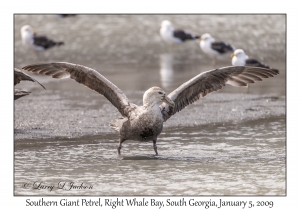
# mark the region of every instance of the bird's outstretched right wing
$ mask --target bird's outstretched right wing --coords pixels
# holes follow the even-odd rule
[[[46,89],[45,87],[36,80],[34,79],[30,76],[21,70],[16,68],[14,68],[14,85],[18,84],[19,83],[23,80],[35,82],[37,83],[45,89]]]

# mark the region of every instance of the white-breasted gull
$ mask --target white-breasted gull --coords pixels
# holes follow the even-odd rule
[[[160,35],[163,40],[168,44],[172,45],[173,44],[179,44],[189,40],[197,40],[198,36],[193,35],[183,30],[179,29],[174,29],[171,22],[167,20],[163,20],[160,27]]]
[[[208,33],[206,33],[202,35],[201,36],[199,39],[200,43],[200,47],[203,52],[213,59],[213,66],[215,66],[216,60],[217,57],[225,54],[229,52],[233,52],[234,51],[234,47],[233,46],[222,41],[215,41],[215,39]]]
[[[54,41],[50,39],[46,36],[41,36],[36,34],[33,29],[30,25],[24,25],[21,29],[21,34],[22,42],[24,46],[30,49],[33,49],[37,51],[44,51],[51,48],[55,46],[59,46],[64,44],[64,42],[60,41]]]
[[[231,54],[232,60],[232,65],[235,66],[248,66],[261,67],[269,69],[271,69],[278,72],[279,74],[279,70],[272,68],[269,66],[255,59],[251,58],[250,59],[246,53],[245,53],[243,49],[237,49]]]

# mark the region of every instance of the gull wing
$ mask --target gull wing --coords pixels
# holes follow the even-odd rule
[[[64,44],[64,42],[57,42],[50,39],[45,36],[39,36],[35,34],[34,35],[33,40],[35,45],[43,47],[46,49],[56,46],[59,46]]]
[[[163,116],[165,121],[188,105],[196,101],[201,97],[203,97],[209,93],[215,91],[219,90],[227,84],[238,87],[243,86],[247,86],[247,84],[256,82],[257,81],[262,81],[263,78],[268,78],[278,74],[279,73],[271,69],[267,69],[258,67],[240,66],[228,66],[230,67],[225,67],[208,71],[201,73],[190,80],[186,82],[169,94],[168,97],[173,100],[175,104],[174,108],[165,103],[162,104],[161,109]]]
[[[60,79],[69,78],[73,79],[91,89],[106,97],[119,111],[123,116],[127,117],[130,110],[130,104],[125,94],[115,85],[95,70],[82,65],[75,64],[64,62],[58,62],[56,63],[50,63],[34,64],[23,67],[23,69],[29,71],[50,76]]]
[[[234,47],[229,44],[222,42],[213,42],[211,45],[212,49],[216,50],[217,51],[222,54],[229,52],[233,52],[234,51]]]
[[[278,72],[279,74],[279,70],[272,68],[265,64],[260,62],[261,61],[259,61],[255,59],[250,59],[252,58],[246,60],[246,64],[244,65],[248,66],[263,67],[263,68],[272,69],[272,70]]]
[[[173,34],[174,36],[175,37],[181,39],[183,41],[190,40],[194,40],[196,37],[182,30],[174,30]]]

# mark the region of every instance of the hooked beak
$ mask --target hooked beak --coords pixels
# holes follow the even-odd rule
[[[231,57],[232,59],[235,55],[233,52],[231,55]]]
[[[164,102],[168,104],[173,107],[175,106],[175,103],[167,96],[163,96],[165,97],[161,100]]]

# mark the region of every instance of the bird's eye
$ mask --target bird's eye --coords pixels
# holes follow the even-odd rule
[[[160,94],[164,94],[162,92],[158,92]]]

